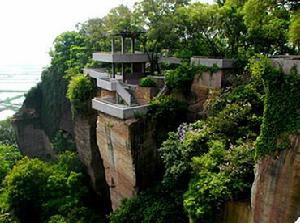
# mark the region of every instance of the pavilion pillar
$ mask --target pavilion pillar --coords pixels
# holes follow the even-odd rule
[[[113,37],[112,36],[111,47],[112,55],[115,51],[115,38]]]
[[[115,63],[112,63],[112,78],[115,78]]]
[[[135,39],[133,36],[131,39],[131,53],[135,53]]]
[[[124,54],[125,49],[124,51],[125,46],[124,48],[125,42],[125,37],[123,36],[121,36],[121,53]]]

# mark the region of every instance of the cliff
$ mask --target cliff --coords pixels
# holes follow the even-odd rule
[[[259,161],[256,166],[255,173],[255,180],[252,189],[252,208],[253,216],[252,223],[294,223],[300,215],[300,132],[296,135],[290,137],[291,149],[280,152],[277,156],[268,156]]]
[[[110,211],[109,189],[105,181],[103,162],[97,145],[96,130],[97,117],[96,112],[88,116],[83,116],[75,115],[74,120],[74,127],[76,148],[80,159],[83,164],[84,165],[91,180],[93,188],[102,200],[103,210]]]

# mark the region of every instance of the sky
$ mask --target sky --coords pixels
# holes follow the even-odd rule
[[[132,7],[136,0],[0,0],[0,65],[35,65],[46,66],[50,60],[48,53],[56,36],[63,32],[74,30],[77,23],[86,21],[90,18],[101,17],[105,16],[110,9],[122,4]],[[201,0],[205,2],[210,2],[213,0]]]

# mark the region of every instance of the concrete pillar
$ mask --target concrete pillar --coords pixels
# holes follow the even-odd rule
[[[131,53],[135,53],[135,39],[133,36],[131,39]]]
[[[121,52],[123,55],[125,50],[124,49],[125,37],[121,36]]]
[[[115,78],[115,65],[116,64],[112,63],[112,78]]]
[[[114,53],[115,49],[115,39],[116,38],[112,37],[111,45],[112,55]]]
[[[123,83],[124,81],[124,63],[122,63],[121,66],[121,72]]]

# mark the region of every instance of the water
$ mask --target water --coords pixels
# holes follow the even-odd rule
[[[30,88],[34,86],[40,81],[40,77],[42,66],[38,65],[11,65],[1,66],[0,64],[0,120],[3,120],[13,115],[21,106],[24,100],[24,95]]]

